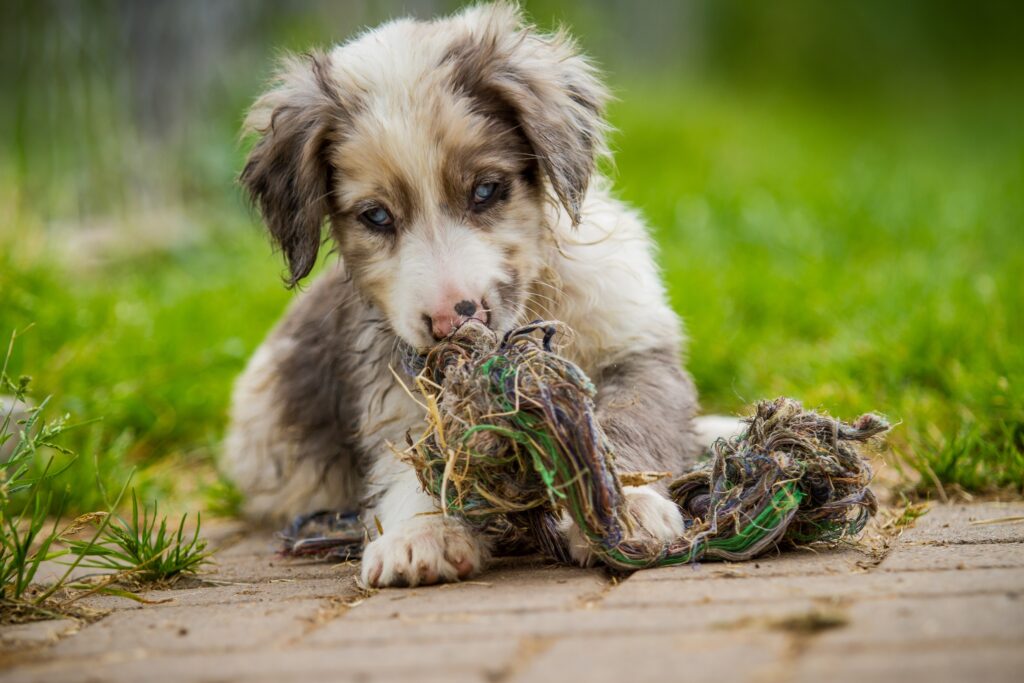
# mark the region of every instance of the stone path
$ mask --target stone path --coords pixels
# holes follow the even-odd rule
[[[275,558],[269,536],[249,536],[217,553],[218,570],[207,578],[219,585],[147,593],[147,598],[169,601],[148,606],[113,597],[96,598],[91,605],[113,611],[105,618],[78,629],[73,622],[46,622],[0,629],[0,681],[382,681],[507,682],[758,681],[1020,681],[1024,670],[1024,521],[992,521],[1024,515],[1024,503],[937,506],[899,536],[874,536],[875,549],[849,548],[819,553],[800,551],[745,564],[717,564],[649,570],[619,580],[601,571],[550,566],[538,560],[507,560],[471,583],[363,594],[354,583],[355,568]]]

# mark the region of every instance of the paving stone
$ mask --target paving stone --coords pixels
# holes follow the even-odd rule
[[[238,554],[214,555],[213,562],[203,568],[202,578],[223,582],[234,582],[249,583],[282,579],[328,579],[343,575],[357,565],[353,563],[337,564],[314,559],[283,557],[268,549],[254,554]],[[45,562],[40,566],[39,583],[45,583],[55,580],[67,570],[67,566],[54,562]],[[73,571],[72,578],[80,579],[88,574],[96,574],[96,569],[79,566]]]
[[[165,652],[190,653],[213,650],[254,649],[297,638],[308,628],[324,602],[319,600],[300,600],[280,603],[233,604],[209,606],[182,606],[117,612],[98,622],[90,625],[73,637],[62,640],[47,652],[48,657],[57,658],[88,657],[94,661],[116,660]]]
[[[98,574],[98,569],[86,567],[80,565],[75,567],[68,574],[69,566],[61,562],[51,560],[40,563],[35,578],[35,582],[42,585],[50,584],[62,579],[66,576],[68,580],[73,581],[80,580],[86,577]]]
[[[978,522],[1024,516],[1024,503],[984,503],[978,504],[933,505],[926,514],[918,519],[914,527],[907,529],[902,536],[902,543],[958,544],[1024,542],[1024,521],[976,524]]]
[[[379,619],[399,615],[407,617],[429,614],[541,610],[569,606],[585,601],[590,596],[598,596],[609,585],[603,570],[568,567],[527,565],[519,567],[500,568],[484,573],[474,581],[409,589],[388,589],[380,591],[372,598],[351,611],[347,619]]]
[[[724,602],[811,599],[858,599],[869,600],[913,596],[942,595],[954,593],[1024,591],[1024,568],[1008,569],[984,569],[959,571],[866,573],[841,575],[806,576],[795,580],[783,577],[667,581],[626,582],[606,597],[602,603],[603,607],[628,607],[680,605],[699,603],[716,604]]]
[[[215,551],[215,557],[219,560],[230,557],[274,557],[280,548],[280,542],[273,532],[261,531],[245,533],[244,528],[226,530],[215,539],[210,538],[210,544]]]
[[[315,559],[307,559],[285,558],[272,553],[261,555],[231,555],[224,557],[216,556],[216,565],[210,567],[208,576],[221,581],[258,582],[276,579],[324,579],[338,577],[354,565],[349,563],[343,564],[334,564]]]
[[[397,641],[383,645],[340,646],[327,649],[307,649],[266,647],[244,652],[147,656],[147,652],[137,650],[121,651],[118,656],[89,662],[87,666],[70,661],[19,667],[0,676],[2,682],[72,683],[102,681],[111,683],[144,681],[151,683],[190,681],[195,682],[268,680],[325,681],[422,680],[478,680],[502,669],[519,648],[515,640],[496,640],[469,648],[457,642],[407,645]]]
[[[639,582],[650,581],[721,578],[740,578],[786,576],[802,576],[818,574],[846,574],[859,571],[865,566],[874,564],[874,560],[866,551],[856,547],[841,546],[834,549],[813,550],[809,549],[796,549],[765,556],[754,561],[732,563],[711,561],[699,564],[657,568],[639,571],[632,575],[630,580]]]
[[[71,619],[56,619],[22,624],[0,625],[0,651],[43,645],[57,641],[61,636],[74,631],[78,629],[78,622]]]
[[[562,683],[569,677],[591,683],[634,681],[663,681],[684,680],[688,683],[757,680],[775,670],[785,651],[787,638],[781,634],[759,633],[734,634],[719,633],[711,634],[695,632],[689,634],[571,638],[535,644],[539,652],[517,666],[508,680],[515,682],[540,683],[547,681]]]
[[[728,604],[711,607],[700,605],[673,607],[645,607],[633,609],[603,609],[599,606],[588,609],[536,610],[520,612],[456,611],[457,605],[440,614],[396,614],[393,618],[357,619],[359,608],[354,608],[342,618],[331,621],[303,638],[302,643],[318,647],[345,643],[388,642],[419,643],[450,639],[465,642],[515,637],[557,638],[570,634],[574,636],[612,637],[623,634],[639,634],[692,633],[695,629],[728,630],[739,624],[760,623],[806,613],[821,607],[815,601],[796,601],[749,604]]]
[[[821,634],[815,641],[815,647],[821,649],[831,648],[839,652],[858,650],[868,651],[881,647],[912,646],[916,644],[938,643],[966,650],[977,644],[1002,642],[1024,644],[1024,592],[983,595],[969,595],[916,599],[910,598],[865,602],[852,605],[846,612],[850,622],[845,628],[830,630]]]
[[[356,568],[342,568],[337,578],[319,579],[275,579],[258,582],[240,582],[227,585],[205,585],[197,587],[142,592],[138,594],[153,604],[140,603],[130,599],[116,596],[95,596],[84,599],[83,604],[91,608],[103,610],[120,609],[155,609],[171,607],[241,603],[259,603],[278,602],[302,599],[331,598],[355,595],[358,591],[354,581],[356,573]]]
[[[941,545],[899,545],[887,556],[879,566],[880,571],[918,571],[967,569],[1024,567],[1024,543],[986,543],[951,546]]]
[[[266,537],[273,537],[273,530],[268,530],[251,529],[245,521],[235,519],[203,517],[202,526],[202,535],[211,545],[219,546],[232,539]]]
[[[538,681],[585,677],[588,683],[606,680],[820,681],[1018,680],[1024,657],[1024,525],[968,523],[1024,514],[1024,504],[937,506],[900,537],[883,563],[854,546],[825,552],[795,551],[749,563],[717,563],[644,571],[618,582],[604,571],[552,566],[535,558],[503,560],[474,581],[453,585],[377,592],[367,597],[355,585],[356,566],[280,558],[270,533],[239,535],[230,523],[209,531],[218,543],[227,543],[207,578],[219,584],[145,593],[151,599],[173,598],[171,603],[141,606],[110,597],[90,597],[88,605],[115,610],[109,617],[60,639],[64,625],[39,623],[12,640],[10,627],[1,628],[0,681],[343,681]],[[789,627],[822,610],[841,619],[837,627],[814,633]]]
[[[379,672],[368,673],[366,678],[360,678],[359,681],[371,681],[375,683],[409,683],[412,679],[418,683],[494,683],[497,678],[489,669],[482,672],[457,671],[443,672],[431,672],[417,671],[413,676],[408,672],[383,673]],[[271,683],[280,683],[278,679]]]
[[[332,681],[338,680],[343,681],[348,680],[354,683],[408,683],[412,681],[416,683],[494,683],[496,677],[488,670],[479,671],[447,670],[443,669],[439,671],[406,670],[394,671],[358,671],[350,675],[339,676],[335,673],[326,674],[325,680]],[[268,676],[256,675],[245,678],[245,683],[282,683],[282,673]]]
[[[1024,648],[1011,648],[1001,645],[970,644],[959,646],[945,646],[919,650],[883,650],[832,653],[823,655],[809,654],[795,662],[793,674],[789,679],[795,683],[890,683],[962,683],[968,681],[983,681],[987,683],[1018,683],[1021,679],[1021,672],[1024,668]]]

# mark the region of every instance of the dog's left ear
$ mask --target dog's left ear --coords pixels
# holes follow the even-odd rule
[[[511,117],[525,135],[552,190],[569,215],[574,225],[579,224],[582,204],[598,157],[607,153],[605,136],[608,126],[604,118],[604,109],[609,95],[596,69],[579,52],[572,38],[562,30],[544,35],[527,24],[516,7],[503,3],[474,7],[464,12],[461,18],[467,23],[468,35],[454,43],[446,59],[452,64],[453,86],[477,98],[487,112]]]
[[[247,116],[243,132],[260,136],[248,156],[240,181],[260,210],[272,238],[284,253],[290,272],[285,281],[292,287],[310,272],[315,264],[321,241],[322,226],[330,211],[331,168],[326,158],[327,149],[338,135],[348,116],[336,83],[329,74],[329,56],[322,53],[310,53],[300,57],[287,57],[277,75],[275,86],[258,99]]]

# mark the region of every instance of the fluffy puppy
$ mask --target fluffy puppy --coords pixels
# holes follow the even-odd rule
[[[391,447],[422,424],[422,410],[397,384],[391,369],[399,342],[425,349],[467,319],[476,318],[500,333],[535,318],[560,319],[577,332],[565,353],[596,381],[598,417],[613,443],[621,470],[682,470],[714,434],[698,435],[696,389],[681,365],[681,323],[666,300],[646,228],[636,213],[613,198],[594,164],[606,151],[603,112],[608,93],[595,70],[565,33],[543,34],[526,24],[517,7],[501,3],[478,6],[438,21],[395,20],[326,52],[285,59],[274,84],[250,110],[245,129],[258,137],[240,178],[288,262],[292,286],[308,275],[318,256],[325,221],[341,258],[300,296],[250,361],[235,389],[223,463],[246,496],[247,515],[275,524],[301,512],[361,506],[368,530],[384,529],[365,549],[361,578],[368,586],[411,586],[465,578],[483,567],[489,553],[486,543],[461,522],[436,514],[435,504]],[[683,529],[678,510],[653,487],[626,491],[637,531],[667,540]],[[564,530],[581,563],[588,558],[570,522]]]

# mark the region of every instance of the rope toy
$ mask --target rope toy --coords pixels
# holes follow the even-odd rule
[[[496,520],[533,540],[540,551],[561,562],[572,561],[557,524],[564,513],[571,516],[587,540],[593,553],[608,566],[622,570],[690,563],[704,559],[749,560],[779,545],[834,541],[860,532],[878,507],[869,485],[873,473],[859,448],[890,429],[887,420],[870,413],[850,424],[803,409],[800,403],[787,398],[758,402],[743,435],[714,443],[709,459],[669,484],[669,494],[684,516],[684,535],[668,544],[632,531],[622,487],[656,481],[662,473],[616,473],[613,450],[594,414],[595,387],[577,366],[556,353],[552,343],[565,328],[558,322],[538,322],[513,330],[499,340],[488,328],[472,321],[422,356],[406,351],[402,365],[413,378],[428,419],[425,430],[400,455],[414,467],[425,490],[436,498],[443,513],[455,515],[482,529],[495,527]],[[301,521],[285,534],[285,551],[295,555],[324,550],[323,538],[300,538]],[[356,556],[351,525],[337,536],[345,542],[344,558]]]

